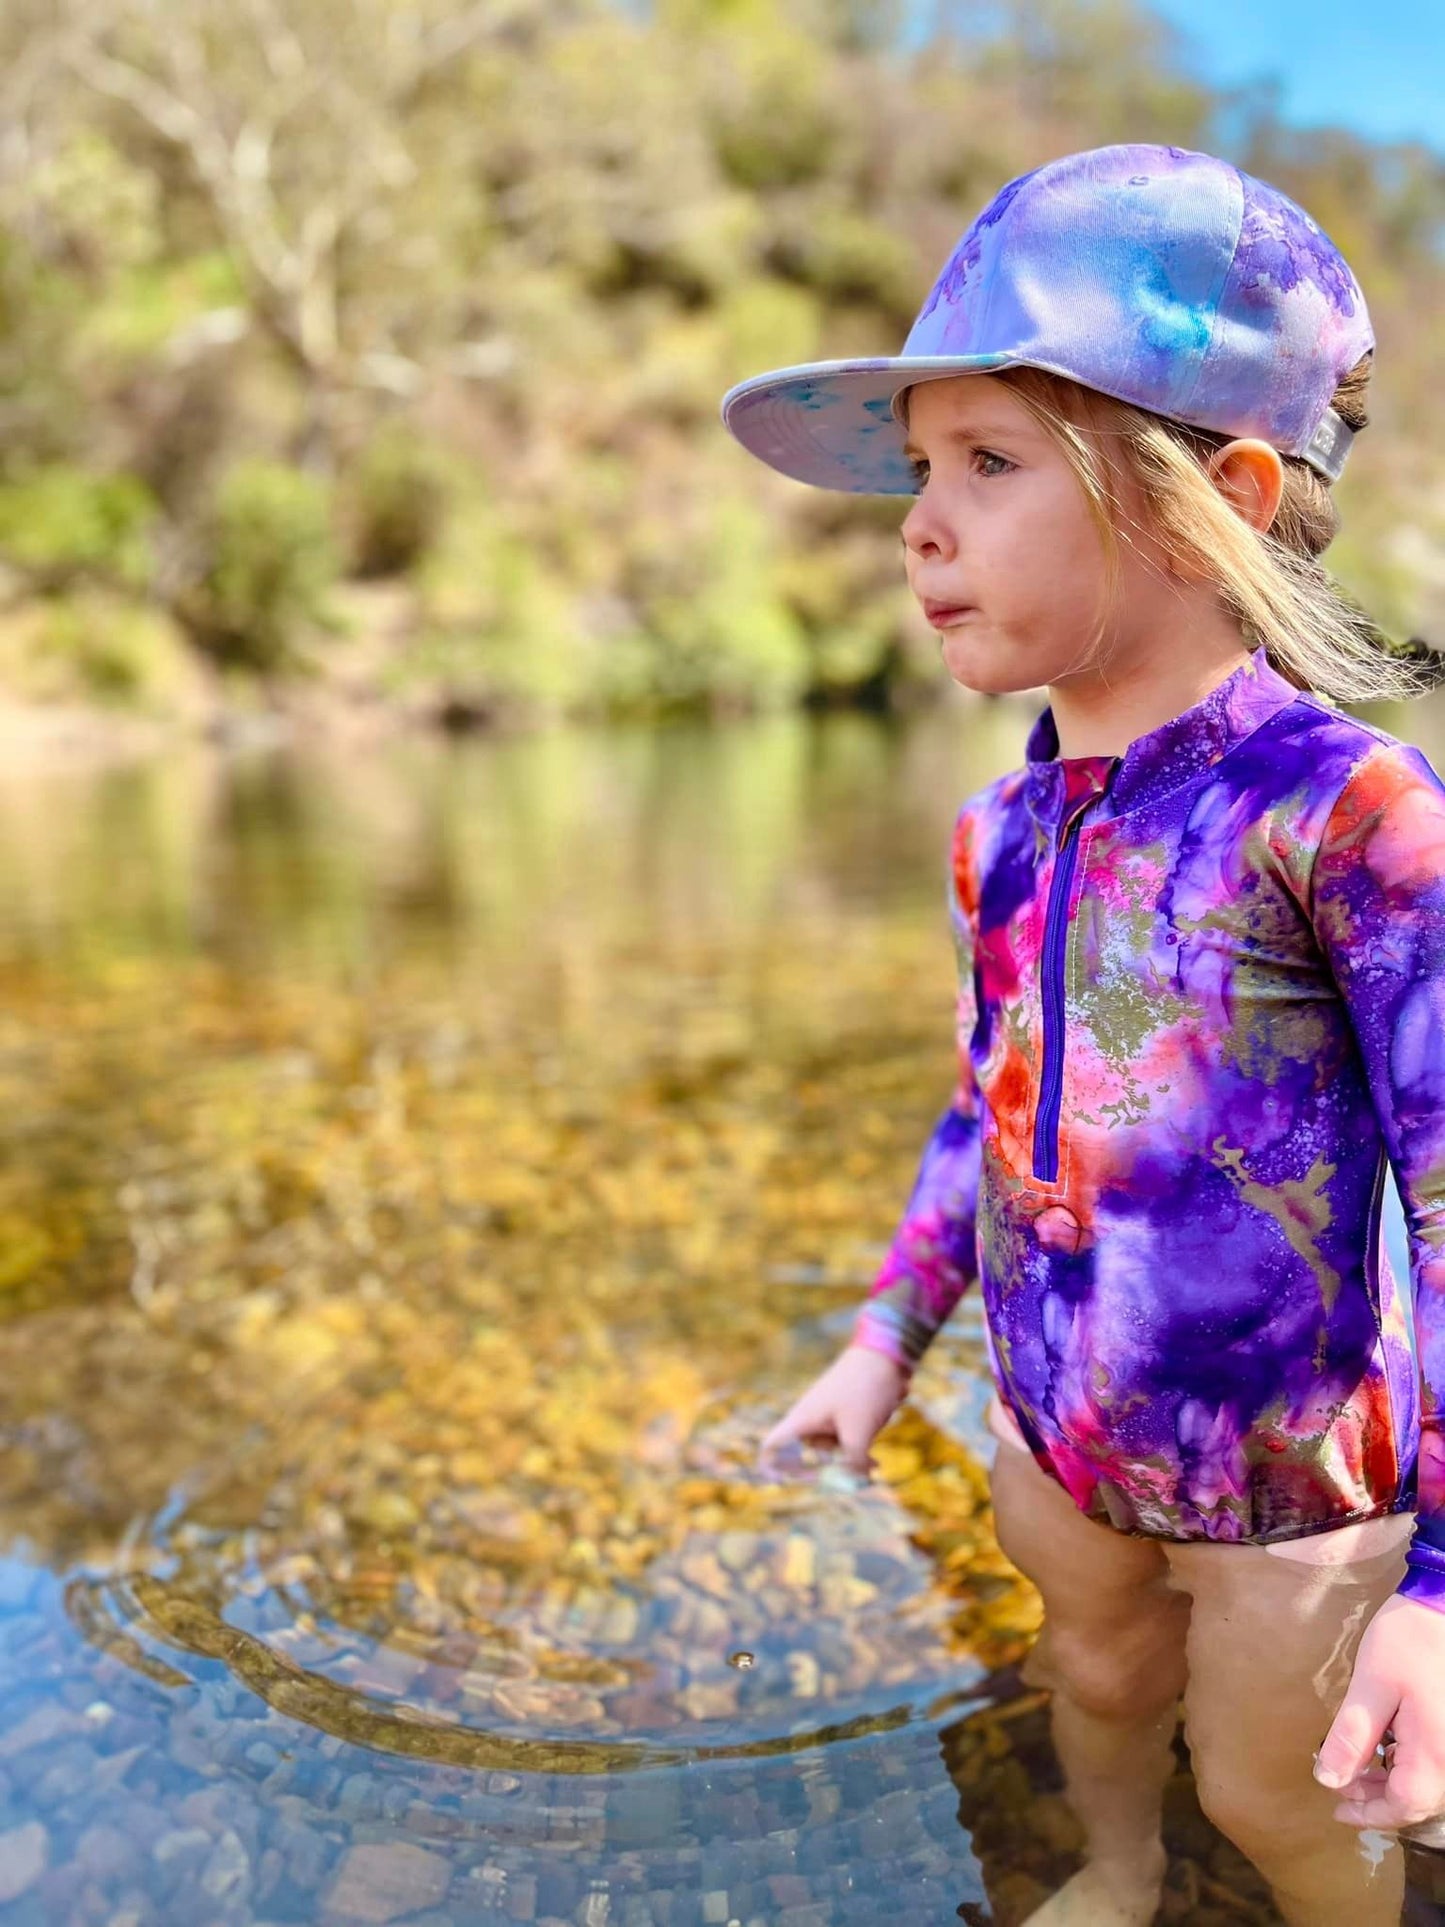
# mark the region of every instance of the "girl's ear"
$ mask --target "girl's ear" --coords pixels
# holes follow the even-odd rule
[[[1262,440],[1249,438],[1232,440],[1210,456],[1207,468],[1209,478],[1242,517],[1262,534],[1274,523],[1283,491],[1283,465],[1278,450]]]

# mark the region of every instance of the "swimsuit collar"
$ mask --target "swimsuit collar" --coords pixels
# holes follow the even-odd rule
[[[1109,789],[1110,815],[1156,799],[1219,760],[1232,746],[1297,697],[1301,691],[1268,663],[1262,644],[1198,703],[1132,741],[1122,754],[1060,758],[1052,705],[1045,707],[1029,730],[1025,751],[1028,804],[1040,820],[1055,825],[1083,799]]]

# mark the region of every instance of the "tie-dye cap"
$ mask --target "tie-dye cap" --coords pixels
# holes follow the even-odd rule
[[[1023,174],[1005,186],[966,231],[943,268],[897,357],[832,360],[779,369],[738,382],[722,399],[722,422],[745,447],[780,472],[815,486],[861,493],[916,494],[896,399],[915,382],[1020,365],[1039,367],[1183,423],[1263,440],[1335,480],[1343,467],[1353,432],[1329,405],[1337,384],[1375,342],[1364,299],[1348,265],[1318,223],[1281,191],[1217,157],[1171,146],[1121,143],[1068,155]]]

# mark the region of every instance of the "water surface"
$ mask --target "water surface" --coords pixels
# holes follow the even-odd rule
[[[0,783],[0,1921],[163,1927],[262,1922],[832,1923],[884,1919],[1017,1921],[1078,1862],[1036,1699],[1017,1684],[1037,1604],[991,1542],[982,1370],[974,1307],[961,1308],[878,1447],[880,1478],[859,1490],[827,1469],[770,1483],[752,1462],[758,1435],[845,1338],[952,1080],[952,962],[942,894],[955,803],[1021,754],[1027,705],[948,706],[907,726],[848,716],[462,742],[407,740],[361,753],[190,751],[132,767]],[[1182,1760],[1171,1806],[1171,1920],[1273,1920],[1255,1877],[1197,1815]],[[1430,743],[1421,707],[1385,725]]]

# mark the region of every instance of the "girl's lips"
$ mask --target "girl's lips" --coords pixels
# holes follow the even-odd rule
[[[944,607],[931,608],[926,612],[928,619],[933,626],[940,628],[950,626],[955,623],[963,616],[974,612],[970,604],[952,608]]]

